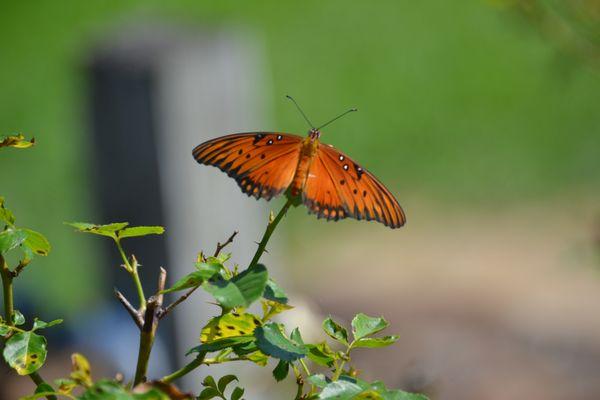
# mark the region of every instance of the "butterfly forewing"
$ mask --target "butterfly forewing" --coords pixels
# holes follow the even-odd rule
[[[329,219],[336,219],[350,217],[358,219],[376,220],[392,228],[397,228],[405,224],[405,216],[397,201],[385,186],[378,181],[375,177],[347,156],[329,145],[319,144],[318,150],[310,170],[303,196],[304,202],[311,212]]]
[[[243,192],[257,198],[264,198],[268,200],[286,190],[294,176],[300,155],[302,138],[298,136],[289,134],[265,132],[254,132],[229,135],[211,140],[197,146],[193,151],[193,155],[198,163],[215,166],[235,179]]]

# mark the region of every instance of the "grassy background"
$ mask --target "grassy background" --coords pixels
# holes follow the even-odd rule
[[[314,121],[325,121],[351,105],[362,110],[325,129],[323,140],[345,150],[388,183],[394,192],[450,202],[459,207],[481,206],[494,208],[528,199],[535,201],[572,192],[597,192],[600,180],[600,72],[592,65],[561,54],[554,46],[498,2],[470,1],[302,1],[235,2],[231,1],[72,1],[3,2],[0,20],[0,133],[22,132],[37,137],[39,144],[32,152],[5,151],[0,159],[0,191],[23,224],[46,233],[54,247],[52,256],[34,263],[35,275],[20,281],[17,290],[26,290],[46,309],[61,307],[75,312],[96,299],[98,272],[91,242],[77,237],[61,222],[74,219],[94,220],[93,182],[89,182],[84,59],[91,42],[112,28],[144,15],[194,25],[240,24],[255,30],[263,37],[273,81],[275,120],[272,129],[305,133],[306,127],[294,108],[283,99],[283,94],[294,94]],[[40,286],[48,286],[51,292],[37,293]]]

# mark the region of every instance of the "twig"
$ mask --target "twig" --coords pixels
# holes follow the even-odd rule
[[[190,289],[180,297],[165,308],[158,311],[158,316],[159,320],[163,318],[178,305],[187,299],[199,286],[197,286]]]
[[[267,243],[278,224],[286,213],[289,208],[293,202],[289,198],[275,218],[269,220],[267,227],[256,252],[252,260],[249,265],[248,269],[255,267],[263,253],[266,251],[266,247]]]
[[[161,267],[159,275],[157,294],[149,298],[146,303],[146,308],[144,314],[144,319],[140,335],[140,345],[138,354],[138,358],[133,387],[145,381],[151,351],[155,337],[156,330],[158,326],[157,312],[161,308],[164,296],[161,293],[165,287],[167,274],[165,269]]]
[[[164,309],[159,310],[157,315],[159,319],[162,319],[178,305],[187,299],[198,287],[197,286],[190,289]],[[239,232],[235,230],[228,239],[222,244],[218,241],[213,257],[217,257],[224,248],[228,245],[232,243],[235,237]]]
[[[223,248],[224,248],[228,245],[233,242],[233,240],[235,237],[239,232],[238,231],[234,231],[231,236],[227,239],[227,241],[222,244],[219,241],[217,244],[216,251],[215,249],[214,257],[217,257]]]
[[[114,292],[116,297],[124,307],[140,330],[142,328],[144,321],[140,312],[134,308],[124,295],[119,291],[115,287]]]

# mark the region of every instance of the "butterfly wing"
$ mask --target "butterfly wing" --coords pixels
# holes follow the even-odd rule
[[[375,220],[393,228],[400,228],[406,221],[405,214],[397,201],[387,188],[372,175],[343,153],[328,145],[320,143],[315,157],[308,173],[307,182],[303,191],[303,202],[309,208],[309,212],[317,214],[317,216],[335,220],[348,217],[358,219]]]
[[[267,132],[254,132],[229,135],[210,140],[197,146],[193,151],[193,155],[198,163],[215,166],[236,180],[242,191],[248,195],[269,200],[286,190],[292,181],[299,161],[302,138],[296,135]]]

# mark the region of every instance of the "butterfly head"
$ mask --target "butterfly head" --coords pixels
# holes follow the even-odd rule
[[[309,130],[308,135],[312,142],[313,141],[318,140],[320,137],[321,133],[318,129],[314,128],[313,128]]]

